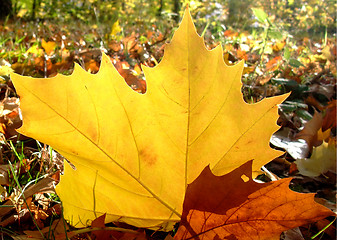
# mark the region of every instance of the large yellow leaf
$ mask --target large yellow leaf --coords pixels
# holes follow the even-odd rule
[[[20,96],[24,123],[19,132],[50,145],[58,151],[76,166],[75,172],[69,165],[65,163],[65,172],[56,190],[63,203],[65,217],[74,225],[78,227],[88,224],[92,220],[106,212],[106,221],[121,221],[140,227],[150,227],[154,229],[170,230],[175,223],[180,220],[186,187],[195,179],[208,164],[215,175],[222,175],[253,159],[253,170],[257,171],[280,153],[269,148],[269,140],[272,133],[276,130],[277,106],[286,96],[282,96],[266,99],[256,104],[245,104],[241,92],[241,75],[243,68],[243,62],[231,67],[224,65],[221,45],[211,51],[205,48],[202,37],[198,36],[189,13],[185,11],[185,16],[170,44],[166,46],[164,58],[156,68],[143,68],[147,82],[147,92],[142,95],[132,90],[114,68],[107,56],[103,54],[100,71],[92,76],[77,65],[72,76],[59,75],[48,79],[38,79],[11,74],[12,79]]]

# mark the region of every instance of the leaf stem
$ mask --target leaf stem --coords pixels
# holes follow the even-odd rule
[[[101,230],[108,231],[116,231],[128,233],[139,234],[139,232],[137,231],[116,227],[90,227],[86,228],[72,231],[71,234],[71,235],[75,234],[76,235],[85,233],[89,232],[98,231],[103,231]]]

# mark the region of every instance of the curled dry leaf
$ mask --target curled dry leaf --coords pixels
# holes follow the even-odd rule
[[[0,106],[0,127],[1,125],[0,132],[1,132],[5,135],[6,139],[10,139],[15,136],[17,135],[16,129],[20,127],[22,125],[22,121],[21,116],[19,109],[19,98],[11,97],[6,97],[5,99],[1,101]]]
[[[182,220],[175,239],[179,240],[184,239],[202,239],[206,240],[217,239],[238,239],[242,240],[249,239],[279,239],[280,235],[283,231],[297,227],[307,223],[321,219],[334,214],[333,212],[314,201],[314,194],[303,194],[294,192],[289,189],[290,178],[262,184],[254,182],[251,175],[252,171],[252,162],[248,162],[224,176],[215,176],[207,166],[197,179],[187,187],[183,210]]]
[[[56,182],[52,177],[46,177],[33,184],[24,190],[24,195],[25,197],[29,197],[35,194],[35,193],[42,192],[47,193],[54,192],[54,189]]]
[[[313,146],[317,146],[321,144],[322,141],[319,141],[317,138],[317,134],[319,130],[322,126],[322,123],[323,119],[322,114],[316,111],[312,119],[306,123],[302,131],[299,132],[295,137],[298,139],[304,139],[307,143],[309,147],[309,149],[312,149]]]

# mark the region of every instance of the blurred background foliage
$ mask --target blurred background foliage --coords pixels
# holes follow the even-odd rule
[[[292,84],[308,87],[312,80],[322,75],[330,83],[336,79],[336,68],[334,63],[336,56],[336,16],[337,2],[333,0],[246,0],[242,1],[234,0],[112,0],[0,0],[0,61],[0,66],[6,64],[20,74],[46,77],[59,72],[66,74],[71,73],[72,63],[76,61],[92,72],[96,72],[99,65],[100,51],[104,51],[118,62],[126,61],[132,69],[144,62],[149,66],[155,66],[161,59],[165,42],[169,41],[181,18],[186,5],[188,5],[198,32],[204,37],[207,47],[212,48],[220,42],[224,47],[224,59],[228,65],[243,59],[247,62],[242,81],[249,86],[248,97],[254,85],[279,84],[278,78],[294,80],[296,84],[292,82],[285,84],[294,91]],[[275,94],[274,90],[270,93],[262,94],[269,96]],[[300,88],[298,93],[308,93]],[[284,89],[280,92],[289,91],[289,89]],[[119,66],[124,69],[129,66]]]
[[[160,29],[169,27],[176,26],[182,14],[183,9],[186,4],[190,4],[190,9],[197,25],[204,26],[207,24],[212,34],[222,32],[228,28],[249,30],[257,28],[257,22],[251,9],[254,8],[261,8],[266,12],[273,23],[280,26],[285,30],[293,34],[298,34],[321,35],[326,33],[331,34],[335,32],[336,6],[336,0],[273,0],[269,1],[261,0],[246,0],[242,1],[232,0],[186,0],[182,1],[176,0],[154,0],[150,1],[142,0],[128,0],[124,1],[114,0],[2,0],[1,15],[10,15],[16,19],[35,20],[43,21],[50,20],[66,23],[77,21],[87,24],[111,25],[118,20],[123,27],[128,27],[136,25],[149,28],[152,24],[156,24]]]

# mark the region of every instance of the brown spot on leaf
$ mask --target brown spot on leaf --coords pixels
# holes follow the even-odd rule
[[[144,162],[148,165],[150,166],[154,165],[157,161],[157,156],[155,152],[150,148],[144,148],[139,151],[139,155],[143,162]]]

